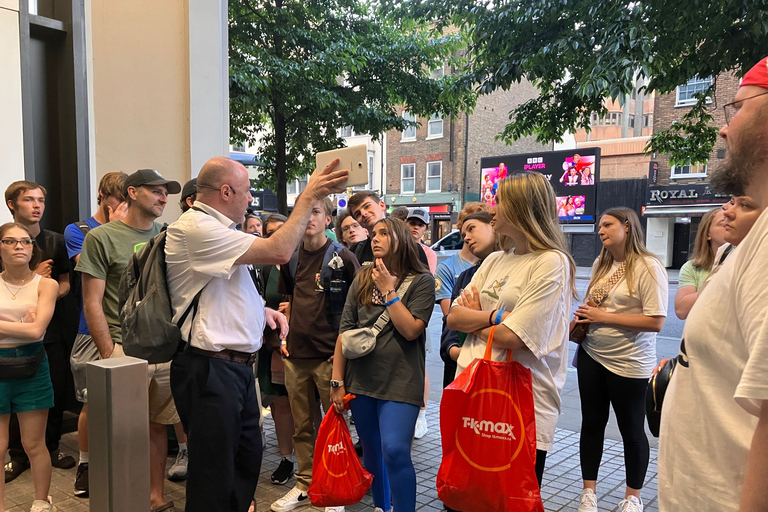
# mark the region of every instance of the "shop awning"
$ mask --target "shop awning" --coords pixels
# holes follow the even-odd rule
[[[722,206],[722,204],[692,205],[669,205],[661,206],[657,205],[644,207],[643,211],[643,215],[647,217],[652,216],[683,216],[702,215],[714,208]]]

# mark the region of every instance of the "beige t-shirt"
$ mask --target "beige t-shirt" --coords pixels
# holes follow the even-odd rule
[[[656,332],[640,332],[623,329],[604,324],[591,324],[582,346],[592,358],[614,374],[627,378],[649,378],[656,363]],[[633,315],[666,316],[668,301],[668,277],[666,271],[658,259],[650,256],[636,262],[633,275],[634,284],[632,296],[630,295],[625,275],[613,288],[604,301],[600,304],[600,308],[610,313]],[[606,279],[610,277],[620,264],[616,261],[607,274]],[[593,273],[597,265],[597,259],[593,265]]]

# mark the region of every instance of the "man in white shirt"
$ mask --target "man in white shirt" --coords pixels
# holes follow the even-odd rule
[[[219,157],[208,160],[197,178],[197,198],[193,207],[168,228],[166,247],[167,277],[176,323],[190,309],[180,331],[189,344],[174,358],[171,369],[171,384],[178,411],[187,434],[190,453],[186,497],[186,512],[217,511],[245,512],[250,506],[259,476],[262,453],[258,403],[252,366],[261,343],[265,323],[280,328],[283,338],[288,332],[284,315],[264,307],[247,265],[287,264],[305,232],[313,203],[332,193],[342,192],[349,171],[332,171],[339,159],[333,160],[324,170],[315,172],[297,201],[290,219],[272,236],[265,239],[237,230],[236,225],[243,222],[246,210],[252,201],[247,171],[241,164],[227,158]]]
[[[764,211],[748,235],[712,278],[691,310],[684,330],[678,362],[664,401],[660,437],[659,470],[659,505],[662,512],[683,510],[756,512],[768,510],[768,495],[763,487],[768,480],[768,274],[765,270],[768,263],[768,211]],[[727,144],[728,158],[712,175],[712,187],[726,193],[751,196],[763,209],[768,205],[768,59],[763,59],[745,75],[733,102],[725,105],[726,125],[719,131]]]

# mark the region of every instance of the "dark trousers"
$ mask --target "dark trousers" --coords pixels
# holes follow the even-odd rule
[[[253,371],[249,365],[209,357],[184,350],[176,355],[171,366],[171,388],[178,412],[188,438],[189,456],[188,475],[186,487],[186,512],[206,512],[214,510],[224,512],[246,512],[253,498],[260,473],[263,446],[259,423],[260,415]]]
[[[58,450],[62,432],[63,413],[66,408],[66,395],[69,358],[63,341],[55,341],[44,345],[48,357],[54,396],[54,407],[49,409],[46,430],[46,445],[49,452]],[[9,454],[12,459],[18,461],[27,461],[28,459],[22,445],[19,425],[17,417],[14,413],[11,418],[9,430]]]
[[[535,471],[539,487],[541,487],[542,480],[545,467],[546,458],[548,452],[540,450],[536,450]],[[445,510],[448,512],[461,512],[459,511],[445,506]]]
[[[611,372],[593,359],[580,346],[578,354],[578,379],[582,413],[582,425],[580,439],[580,454],[583,480],[597,480],[599,467],[601,462],[605,430],[609,417],[609,406],[613,407],[623,442],[627,484],[631,489],[641,489],[645,479],[650,453],[648,440],[644,430],[645,414],[645,396],[648,380],[644,379],[625,378]]]

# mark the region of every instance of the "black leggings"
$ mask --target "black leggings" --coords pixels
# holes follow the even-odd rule
[[[583,480],[597,480],[599,467],[601,462],[605,430],[609,417],[609,405],[613,405],[623,442],[627,486],[633,489],[641,489],[645,479],[650,453],[648,440],[644,431],[646,379],[625,378],[612,373],[589,356],[581,346],[578,350],[578,361],[577,368],[582,417],[580,444],[580,457]]]

